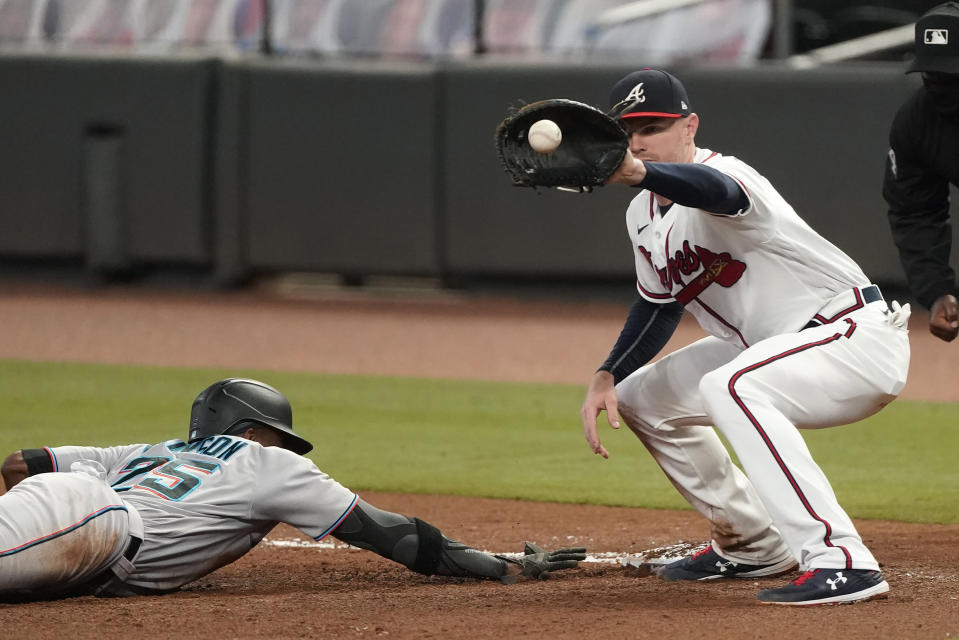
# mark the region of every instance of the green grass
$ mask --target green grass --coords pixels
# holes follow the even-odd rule
[[[603,430],[602,437],[612,456],[608,461],[592,454],[584,443],[578,413],[584,389],[574,386],[282,373],[251,370],[186,369],[31,362],[0,360],[0,455],[21,448],[75,444],[107,445],[157,441],[186,435],[191,401],[206,384],[233,375],[256,377],[281,389],[292,400],[296,430],[315,443],[311,458],[338,481],[354,489],[462,495],[659,508],[688,508],[629,430]],[[841,428],[804,433],[814,456],[823,468],[851,516],[922,522],[959,522],[959,473],[955,465],[959,405],[899,402],[865,422]]]

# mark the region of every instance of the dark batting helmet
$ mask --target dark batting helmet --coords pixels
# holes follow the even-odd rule
[[[312,451],[313,445],[295,433],[292,427],[292,408],[287,398],[276,389],[264,383],[252,379],[230,378],[211,384],[197,396],[192,405],[189,434],[190,441],[214,435],[240,433],[250,426],[263,425],[282,432],[284,439],[284,447],[301,455]]]

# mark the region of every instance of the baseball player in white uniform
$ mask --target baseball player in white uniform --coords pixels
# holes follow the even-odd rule
[[[287,523],[318,540],[330,535],[357,547],[368,549],[422,574],[499,579],[508,584],[521,576],[544,577],[551,571],[573,567],[586,556],[582,548],[547,552],[529,543],[519,559],[490,555],[444,537],[438,529],[421,520],[377,509],[318,469],[309,459],[302,457],[313,445],[292,431],[292,410],[286,397],[274,388],[254,380],[232,378],[212,384],[197,397],[192,407],[189,439],[103,448],[69,446],[18,451],[7,458],[1,469],[8,492],[0,497],[0,592],[45,596],[154,594],[172,591],[244,556],[279,522]]]
[[[857,601],[881,596],[890,589],[796,428],[828,428],[861,420],[891,402],[905,385],[910,353],[906,325],[910,308],[887,304],[854,261],[808,226],[763,176],[739,159],[695,146],[699,121],[679,80],[664,71],[647,69],[626,75],[611,91],[611,113],[629,133],[629,152],[610,182],[640,187],[625,216],[634,253],[639,296],[607,361],[593,376],[582,410],[585,438],[594,452],[608,458],[597,431],[597,416],[605,410],[611,427],[619,428],[618,414],[641,440],[682,495],[711,523],[713,540],[704,551],[663,567],[659,576],[671,580],[704,580],[782,575],[798,566],[804,572],[787,586],[759,591],[760,603],[796,605]],[[648,365],[673,332],[684,310],[693,315],[709,336]],[[736,452],[745,474],[735,465],[712,426],[719,429]]]

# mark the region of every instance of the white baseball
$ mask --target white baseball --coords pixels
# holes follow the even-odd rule
[[[543,119],[534,123],[529,129],[527,136],[530,146],[536,151],[540,153],[549,153],[555,151],[562,141],[562,132],[558,125],[551,120]]]

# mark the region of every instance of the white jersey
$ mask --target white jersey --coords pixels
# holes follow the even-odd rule
[[[652,302],[680,301],[708,333],[744,348],[766,338],[801,329],[826,303],[840,293],[870,283],[856,263],[805,223],[767,180],[743,161],[705,149],[697,149],[694,159],[735,179],[743,187],[750,204],[736,215],[713,214],[675,203],[663,213],[648,189],[635,196],[627,211],[627,228],[634,249],[639,294]]]
[[[635,254],[638,290],[645,299],[656,302],[680,301],[710,335],[633,372],[617,384],[618,411],[680,492],[712,524],[712,551],[720,558],[709,577],[722,577],[728,567],[743,564],[769,573],[743,573],[739,575],[772,575],[798,562],[801,569],[836,570],[837,583],[845,570],[878,571],[878,566],[796,428],[822,428],[851,423],[874,414],[896,397],[905,385],[909,362],[908,312],[892,311],[855,262],[805,224],[766,179],[742,161],[698,148],[693,159],[736,179],[749,199],[744,209],[733,215],[713,214],[675,203],[663,212],[648,189],[633,199],[627,211],[628,230]],[[735,465],[717,431],[722,433],[740,463]]]
[[[135,509],[143,521],[144,539],[132,573],[124,582],[138,588],[165,590],[177,588],[241,557],[259,542],[278,522],[286,522],[318,540],[329,534],[352,511],[358,497],[317,468],[312,461],[280,447],[267,447],[238,437],[219,435],[188,443],[176,439],[153,445],[142,444],[104,448],[67,446],[47,449],[56,470],[68,471],[73,461],[84,459],[98,460],[107,470],[106,482],[122,499],[124,504]]]

